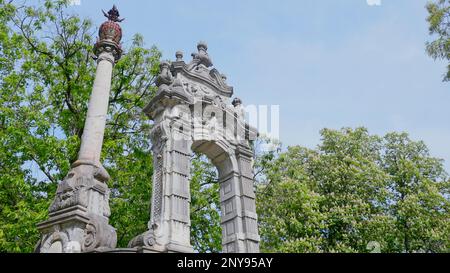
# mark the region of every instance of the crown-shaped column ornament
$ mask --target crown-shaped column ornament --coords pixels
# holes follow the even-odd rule
[[[111,178],[100,162],[100,158],[104,135],[111,85],[113,65],[120,59],[122,52],[121,46],[122,30],[119,24],[124,19],[120,19],[119,12],[115,5],[108,13],[102,12],[109,19],[101,25],[97,42],[94,47],[97,61],[97,67],[95,79],[90,99],[77,162],[72,163],[71,169],[63,181],[59,183],[55,198],[49,209],[49,219],[37,225],[42,235],[41,239],[36,247],[36,252],[54,252],[58,253],[102,251],[115,248],[117,239],[116,231],[109,223],[110,210],[109,203],[109,190],[106,182]]]
[[[121,57],[122,53],[122,49],[120,43],[122,36],[122,30],[119,24],[125,19],[119,19],[120,15],[115,5],[114,5],[112,9],[107,13],[103,11],[104,16],[109,19],[101,25],[99,29],[99,36],[97,42],[94,47],[94,52],[98,58],[102,58],[102,53],[111,53],[114,57],[114,61],[118,61]]]

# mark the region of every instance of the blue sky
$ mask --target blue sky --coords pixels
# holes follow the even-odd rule
[[[424,140],[430,148],[433,155],[446,160],[446,168],[450,172],[450,88],[450,84],[441,81],[445,68],[445,62],[434,61],[425,54],[425,42],[429,39],[426,19],[425,0],[381,0],[381,6],[369,6],[366,0],[226,0],[181,0],[153,1],[131,0],[80,0],[81,5],[72,6],[73,11],[90,18],[98,25],[104,20],[100,10],[109,10],[114,2],[126,20],[122,24],[125,44],[129,43],[134,32],[143,34],[147,46],[156,45],[163,53],[163,59],[173,59],[176,50],[183,50],[186,60],[196,49],[196,43],[202,39],[208,43],[210,54],[217,69],[228,76],[228,82],[234,86],[235,94],[246,104],[280,105],[280,138],[285,146],[297,144],[313,148],[320,142],[319,129],[364,126],[372,133],[382,135],[391,131],[407,131],[414,140]]]

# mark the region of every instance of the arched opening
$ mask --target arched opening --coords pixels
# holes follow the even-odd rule
[[[220,223],[220,201],[219,192],[218,173],[217,169],[205,155],[194,152],[191,157],[190,182],[190,219],[191,223],[190,230],[190,238],[191,244],[195,252],[204,253],[216,253],[221,252],[221,245],[222,235]]]
[[[194,250],[205,253],[212,252],[222,252],[222,239],[223,237],[221,223],[221,207],[220,184],[221,178],[228,174],[232,169],[232,162],[227,152],[215,142],[201,140],[193,143],[191,148],[192,152],[190,181],[191,197],[190,213],[191,221],[196,224],[191,226],[191,242]]]

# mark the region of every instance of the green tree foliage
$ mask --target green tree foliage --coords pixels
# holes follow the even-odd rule
[[[430,35],[435,35],[435,40],[431,42],[427,43],[427,51],[429,55],[435,59],[440,59],[449,61],[447,72],[444,76],[444,81],[450,81],[450,0],[437,0],[430,2],[426,5],[429,15],[427,19],[429,25],[429,29]]]
[[[198,154],[194,154],[191,169],[191,178],[190,182],[191,194],[191,206],[190,210],[191,214],[191,239],[194,249],[202,253],[207,252],[221,252],[221,240],[222,236],[220,224],[220,216],[219,212],[220,208],[219,192],[218,175],[217,170],[204,155]]]
[[[450,185],[447,175],[444,171],[442,161],[430,156],[428,149],[424,143],[411,141],[405,133],[401,134],[392,133],[385,136],[384,143],[382,168],[389,175],[388,186],[390,191],[388,213],[395,220],[392,229],[393,233],[391,240],[386,242],[390,250],[399,252],[424,251],[429,252],[450,251],[450,200],[449,195]]]
[[[349,129],[345,128],[339,131],[324,129],[321,133],[323,142],[314,150],[295,146],[265,162],[265,182],[258,186],[258,208],[262,250],[272,252],[368,252],[375,250],[370,246],[379,246],[382,252],[448,252],[450,248],[449,230],[450,226],[450,217],[449,182],[441,161],[430,156],[427,148],[423,142],[414,142],[404,133],[391,133],[381,137],[370,135],[365,128]]]

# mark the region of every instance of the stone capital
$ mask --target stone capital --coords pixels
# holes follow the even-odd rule
[[[94,51],[97,57],[97,63],[98,63],[104,60],[111,62],[113,65],[121,58],[122,52],[122,51],[118,45],[113,42],[109,41],[99,41],[95,46]]]

